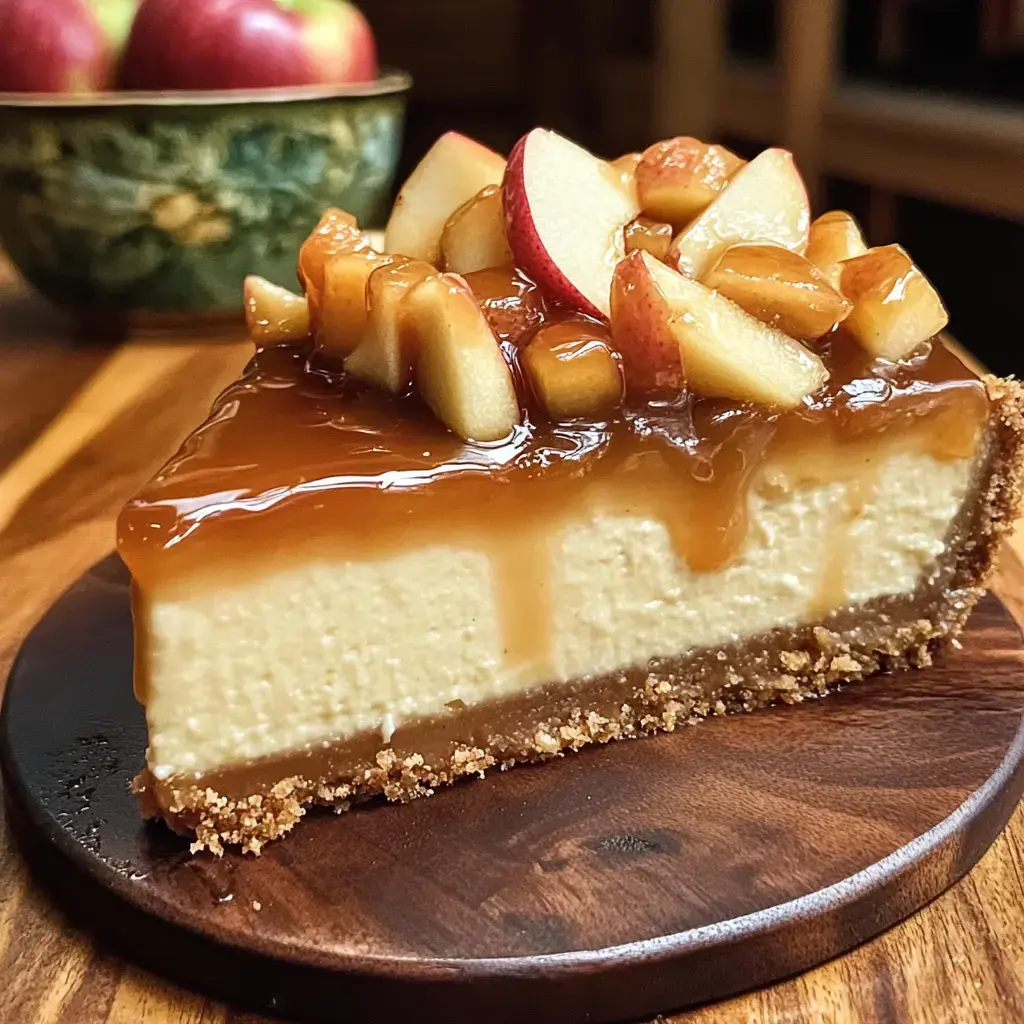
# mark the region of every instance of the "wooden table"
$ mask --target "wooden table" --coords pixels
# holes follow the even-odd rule
[[[0,687],[24,634],[65,587],[114,546],[113,521],[122,503],[170,454],[248,357],[248,343],[236,335],[218,340],[137,335],[120,344],[108,339],[76,340],[63,318],[28,296],[0,273]],[[856,1022],[1018,1022],[1024,1020],[1024,811],[1021,807],[1006,831],[970,876],[909,921],[845,957],[770,989],[672,1018],[690,1024],[749,1024],[756,1021],[844,1024]],[[71,928],[30,878],[29,871],[0,823],[0,1019],[7,1024],[208,1024],[259,1020],[176,987],[99,950],[87,935]],[[1024,536],[1005,556],[997,590],[1024,622]]]

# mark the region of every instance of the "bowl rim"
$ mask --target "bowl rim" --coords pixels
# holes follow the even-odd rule
[[[336,84],[205,91],[180,90],[153,92],[131,90],[90,93],[36,93],[0,92],[0,108],[43,108],[47,109],[145,107],[229,106],[260,102],[296,102],[340,98],[366,98],[405,92],[412,87],[412,76],[404,70],[384,67],[373,81],[340,85]]]

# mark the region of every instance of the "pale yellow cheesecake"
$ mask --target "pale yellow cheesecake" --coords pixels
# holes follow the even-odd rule
[[[134,577],[136,688],[150,726],[146,768],[136,784],[147,809],[218,853],[227,842],[252,851],[291,828],[313,802],[343,807],[369,797],[409,800],[460,777],[781,700],[792,704],[873,672],[923,664],[960,630],[984,587],[998,543],[1018,507],[1022,436],[1020,392],[1013,382],[977,378],[935,338],[946,317],[931,285],[898,246],[868,251],[848,215],[828,214],[812,224],[792,161],[780,150],[746,164],[720,148],[674,139],[611,165],[540,129],[506,161],[460,136],[444,136],[402,190],[380,253],[343,213],[329,212],[300,255],[301,297],[251,279],[246,300],[258,352],[244,377],[219,398],[207,421],[120,516],[119,548]]]

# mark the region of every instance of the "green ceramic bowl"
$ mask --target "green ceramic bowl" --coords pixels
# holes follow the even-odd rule
[[[30,282],[56,303],[88,313],[177,318],[240,314],[242,278],[256,272],[283,286],[296,287],[296,252],[326,206],[337,205],[356,215],[361,225],[373,225],[385,212],[399,152],[409,76],[390,71],[373,83],[348,87],[173,94],[112,93],[85,97],[0,95],[0,245]]]

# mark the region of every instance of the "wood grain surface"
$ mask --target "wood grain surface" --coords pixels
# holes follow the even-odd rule
[[[62,319],[12,288],[0,296],[0,523],[0,676],[2,680],[25,633],[66,586],[113,547],[113,520],[122,502],[165,458],[202,415],[214,394],[236,374],[248,354],[244,341],[133,337],[121,343],[76,339]],[[844,957],[778,986],[672,1018],[678,1024],[749,1024],[753,1022],[986,1022],[1024,1021],[1024,810],[1018,809],[1010,826],[966,879],[908,921]],[[260,1019],[183,990],[117,959],[70,925],[32,882],[31,874],[0,823],[0,1020],[7,1024],[99,1024],[212,1024],[256,1024]],[[996,589],[1020,620],[1024,621],[1024,543],[1007,550]]]

